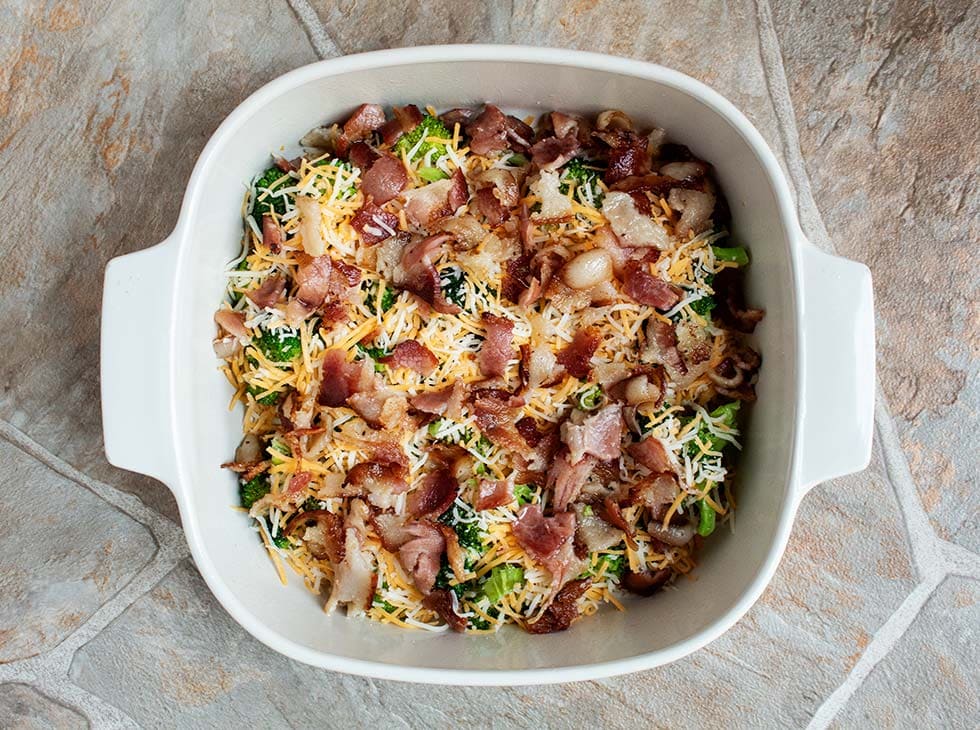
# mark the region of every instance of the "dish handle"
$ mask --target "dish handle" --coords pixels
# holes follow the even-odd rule
[[[172,233],[169,238],[151,248],[112,259],[106,266],[103,292],[101,342],[101,387],[104,446],[108,461],[118,467],[152,476],[172,487],[176,482],[176,466],[171,425],[169,369],[173,297],[177,252],[175,237]]]
[[[818,483],[865,469],[870,462],[875,391],[875,356],[873,299],[871,273],[865,265],[822,252],[804,239],[801,249],[803,266],[802,323],[804,378],[802,457],[800,474],[801,496]]]

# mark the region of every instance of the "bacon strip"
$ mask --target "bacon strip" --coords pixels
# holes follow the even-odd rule
[[[417,488],[408,495],[406,507],[409,514],[417,518],[428,515],[440,515],[454,502],[458,492],[458,482],[448,469],[440,468],[426,475]]]
[[[406,340],[395,345],[390,354],[380,358],[379,362],[383,364],[398,368],[409,368],[423,375],[428,375],[435,371],[439,364],[438,358],[427,348],[415,340]]]
[[[284,239],[284,234],[280,225],[276,222],[272,216],[267,214],[262,216],[262,241],[265,246],[269,248],[272,253],[279,253],[281,250],[281,245]]]
[[[409,399],[411,406],[417,410],[433,415],[444,416],[451,419],[457,419],[461,414],[462,405],[468,393],[468,387],[464,380],[457,380],[452,385],[436,390],[421,393]]]
[[[369,196],[375,204],[381,205],[396,197],[408,185],[408,176],[403,163],[401,160],[389,154],[385,154],[379,157],[362,176],[361,188],[365,196]]]
[[[566,447],[561,451],[548,470],[546,488],[553,491],[554,502],[556,511],[563,511],[578,498],[596,463],[595,457],[586,456],[573,463]]]
[[[246,292],[245,296],[258,307],[263,308],[274,306],[285,289],[285,279],[277,274],[268,278],[257,288],[251,291]]]
[[[557,356],[558,363],[564,366],[569,374],[582,380],[587,380],[591,372],[591,359],[599,345],[601,339],[595,329],[588,327],[575,333],[572,342],[559,352]]]
[[[334,566],[343,560],[345,553],[345,537],[342,516],[322,509],[300,512],[293,516],[286,524],[283,531],[287,536],[302,540],[312,556],[319,560],[329,560]]]
[[[344,351],[336,349],[328,349],[324,354],[321,369],[321,380],[317,401],[319,405],[330,407],[343,406],[352,395],[360,391],[375,389],[375,380],[373,370],[369,360],[347,363]]]
[[[488,377],[504,376],[507,365],[514,355],[513,346],[513,338],[514,322],[505,317],[495,315],[488,312],[481,312],[481,318],[486,334],[478,358],[478,364],[482,373]]]
[[[422,599],[423,606],[436,612],[454,632],[464,632],[467,626],[467,619],[458,614],[459,606],[458,598],[452,590],[438,589],[432,591]]]
[[[499,507],[514,502],[513,479],[496,480],[480,479],[478,484],[475,508],[479,511]]]
[[[629,445],[626,450],[636,461],[654,473],[668,471],[672,468],[665,448],[660,440],[653,436],[648,436],[642,440]]]
[[[604,461],[617,458],[621,452],[620,444],[623,427],[622,409],[620,405],[614,403],[605,406],[596,413],[584,419],[580,425],[568,420],[563,423],[561,429],[562,439],[569,449],[570,463],[575,464],[588,454]]]
[[[567,583],[557,594],[551,604],[536,621],[525,625],[526,632],[533,634],[543,634],[563,631],[568,629],[579,613],[577,602],[586,591],[591,583],[591,579],[585,578]]]
[[[378,129],[385,123],[386,119],[383,107],[377,104],[360,104],[344,124],[343,129],[344,134],[350,141],[366,138],[374,131]]]
[[[442,291],[439,275],[433,264],[433,260],[439,256],[445,243],[452,239],[451,235],[443,233],[410,243],[403,250],[399,263],[394,272],[393,283],[415,294],[434,308],[437,312],[449,314],[459,313],[460,308],[446,299]]]
[[[392,236],[398,231],[399,219],[395,214],[384,210],[370,201],[366,201],[362,207],[351,220],[351,226],[360,234],[362,242],[367,245],[373,245]]]

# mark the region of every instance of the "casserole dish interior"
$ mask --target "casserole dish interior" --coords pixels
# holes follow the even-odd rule
[[[742,613],[761,576],[768,577],[786,539],[796,503],[794,465],[799,388],[794,253],[795,223],[786,218],[787,201],[776,192],[784,183],[771,178],[773,168],[762,163],[749,138],[707,102],[681,90],[694,82],[659,68],[660,78],[642,78],[608,70],[502,59],[441,61],[372,68],[349,67],[342,75],[301,77],[287,90],[261,89],[229,118],[198,162],[175,236],[178,244],[170,351],[170,414],[173,425],[181,515],[198,565],[225,606],[258,638],[301,660],[329,667],[395,678],[454,681],[470,671],[496,670],[498,677],[472,676],[466,681],[507,682],[523,669],[525,681],[547,681],[548,671],[564,667],[563,680],[603,674],[596,665],[616,665],[619,672],[644,655],[660,651],[659,664],[691,651],[691,637],[704,644]],[[223,294],[225,265],[239,253],[242,221],[239,213],[247,181],[267,164],[269,153],[292,152],[296,141],[314,125],[344,118],[356,105],[367,100],[386,104],[429,103],[440,109],[493,101],[509,111],[538,114],[555,109],[593,114],[607,108],[624,109],[641,128],[665,127],[671,140],[688,145],[698,157],[711,162],[732,209],[734,240],[750,249],[752,264],[747,270],[747,299],[768,312],[752,343],[764,355],[756,404],[747,409],[736,481],[737,516],[734,534],[723,528],[708,540],[692,578],[650,599],[627,600],[626,613],[609,608],[560,634],[533,637],[510,627],[494,636],[464,636],[405,630],[322,611],[322,600],[310,594],[296,575],[283,587],[246,516],[230,508],[237,503],[236,477],[218,466],[232,455],[241,435],[240,411],[228,411],[229,389],[210,346],[214,333],[212,314]]]

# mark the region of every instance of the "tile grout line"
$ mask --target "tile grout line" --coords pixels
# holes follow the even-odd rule
[[[309,4],[308,0],[287,0],[287,1],[305,32],[318,57],[322,59],[330,58],[342,55],[342,51],[327,31],[314,8]]]
[[[821,704],[807,726],[807,730],[822,730],[828,727],[863,683],[880,661],[884,659],[906,632],[943,579],[942,574],[937,574],[920,583],[877,631],[844,681]]]

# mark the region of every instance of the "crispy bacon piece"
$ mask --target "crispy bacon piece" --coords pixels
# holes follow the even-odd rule
[[[603,407],[593,415],[586,417],[579,425],[568,419],[561,426],[562,439],[569,449],[569,462],[576,465],[587,454],[604,461],[617,458],[621,452],[621,439],[623,427],[622,409],[619,404],[613,403]]]
[[[380,129],[380,133],[385,144],[391,146],[404,134],[410,133],[423,120],[423,116],[417,105],[412,104],[402,107],[395,106],[392,110],[394,118],[385,123]]]
[[[619,584],[626,589],[635,594],[643,596],[651,596],[660,590],[668,581],[672,574],[669,569],[665,568],[655,571],[644,571],[637,574],[630,570],[625,572]]]
[[[285,279],[277,274],[268,278],[257,288],[251,291],[246,292],[245,296],[258,307],[262,308],[274,306],[285,289]]]
[[[607,168],[604,174],[604,180],[609,185],[631,176],[644,174],[648,168],[647,145],[648,139],[630,130],[605,130],[594,134],[609,146]]]
[[[456,579],[462,583],[465,579],[466,574],[465,561],[465,553],[460,544],[458,535],[453,527],[438,522],[436,526],[442,534],[445,544],[445,549],[449,566],[453,572]]]
[[[527,151],[533,138],[533,130],[516,117],[506,115],[496,106],[487,104],[481,113],[466,124],[465,130],[470,139],[470,149],[476,154],[485,155],[509,149],[521,152]]]
[[[631,261],[626,264],[624,272],[624,293],[638,303],[652,306],[661,311],[666,311],[670,309],[680,301],[681,295],[677,288],[660,278],[649,273],[647,265],[635,261]]]
[[[627,498],[624,503],[631,505],[641,504],[650,509],[656,514],[660,508],[672,503],[676,496],[679,489],[677,477],[668,463],[667,468],[663,471],[655,473],[648,477],[640,479],[630,486]]]
[[[481,371],[487,377],[503,376],[506,371],[506,367],[513,355],[513,338],[514,322],[506,317],[499,316],[486,312],[481,312],[481,319],[486,334],[478,358],[478,364]]]
[[[286,524],[283,533],[292,538],[302,540],[312,556],[320,560],[329,560],[334,566],[344,559],[345,537],[342,516],[322,509],[316,509],[295,514]]]
[[[406,340],[395,345],[390,354],[380,358],[379,362],[386,365],[397,368],[408,368],[423,375],[429,375],[438,367],[439,362],[435,355],[425,346],[414,340]]]
[[[248,332],[245,326],[245,313],[225,309],[216,311],[214,316],[214,320],[223,330],[236,337],[248,337]]]
[[[467,626],[467,619],[458,614],[459,604],[456,594],[452,591],[444,589],[437,589],[431,591],[422,601],[423,606],[437,613],[454,632],[464,632]]]
[[[344,481],[345,493],[350,494],[368,495],[370,501],[377,502],[371,496],[388,496],[402,493],[408,490],[410,485],[407,480],[408,472],[405,467],[395,463],[387,463],[371,461],[355,464],[348,472]]]
[[[573,514],[568,512],[559,512],[550,517],[545,517],[540,506],[535,504],[524,506],[512,524],[513,533],[518,543],[528,554],[531,558],[540,563],[554,574],[556,565],[553,561],[558,555],[565,544],[571,542],[575,527],[575,519]]]
[[[485,218],[488,224],[493,227],[497,226],[504,222],[509,216],[509,209],[504,206],[498,198],[494,187],[490,186],[478,188],[474,195],[474,202],[477,209]]]
[[[549,171],[557,169],[573,158],[580,149],[579,141],[576,134],[573,132],[562,136],[545,137],[531,146],[530,151],[532,155],[532,160],[540,169]]]
[[[331,613],[338,604],[347,604],[348,613],[358,614],[368,610],[373,599],[377,581],[373,555],[364,547],[365,535],[365,520],[369,512],[367,505],[360,500],[356,499],[351,501],[344,524],[344,538],[343,559],[336,565],[331,594],[324,608],[325,612]]]
[[[591,456],[585,456],[574,462],[572,460],[566,447],[558,455],[548,469],[546,488],[553,490],[555,510],[563,511],[578,498],[596,463],[596,459]]]
[[[351,226],[360,234],[362,242],[367,245],[373,245],[394,235],[398,228],[399,222],[398,216],[381,208],[370,201],[366,201],[362,207],[351,220]]]
[[[528,445],[532,448],[536,447],[544,437],[544,434],[538,430],[537,424],[534,418],[530,416],[526,416],[515,422],[516,429]]]
[[[385,123],[386,119],[383,107],[377,104],[360,104],[343,125],[343,134],[351,141],[363,139],[369,136],[374,131],[378,129]]]
[[[403,567],[412,574],[413,580],[419,591],[427,595],[432,589],[441,564],[441,556],[445,550],[445,540],[441,531],[431,523],[419,522],[407,524],[406,529],[413,536],[398,548],[398,558]]]
[[[348,159],[353,165],[363,172],[369,170],[374,163],[380,158],[380,154],[376,151],[368,144],[364,142],[355,142],[350,148],[348,155]]]
[[[381,205],[396,197],[408,185],[408,175],[401,160],[389,154],[385,154],[379,157],[362,175],[361,188],[365,196],[369,196],[375,204]]]
[[[454,501],[458,492],[458,482],[450,471],[444,468],[440,468],[431,472],[424,477],[418,487],[408,495],[406,507],[409,514],[416,518],[433,514],[438,515],[445,511]]]
[[[420,227],[429,227],[440,219],[451,215],[469,200],[469,192],[465,177],[461,169],[457,169],[450,178],[433,182],[423,187],[410,190],[404,194],[406,216]]]
[[[650,349],[666,366],[683,375],[687,373],[687,367],[678,349],[676,332],[673,324],[664,321],[656,317],[651,317],[646,327],[646,334],[648,341],[651,345]]]
[[[444,233],[417,240],[409,244],[403,249],[399,262],[394,271],[393,283],[413,293],[432,306],[437,312],[451,314],[459,313],[460,308],[446,299],[442,291],[439,275],[432,262],[439,256],[445,243],[453,237]]]
[[[626,450],[636,461],[654,473],[670,471],[672,467],[666,450],[660,440],[654,436],[648,436],[642,440],[629,445]]]
[[[617,528],[624,533],[626,541],[630,548],[637,549],[634,529],[626,520],[618,503],[610,497],[606,497],[596,510],[596,514],[602,519],[612,526]]]
[[[296,495],[304,491],[311,480],[312,476],[309,472],[302,471],[293,474],[290,478],[285,494],[292,496]]]
[[[535,622],[525,625],[525,630],[532,634],[546,634],[567,630],[579,614],[577,603],[579,599],[587,591],[592,579],[585,578],[569,582],[557,593],[552,603]]]
[[[452,385],[436,390],[421,393],[409,399],[411,406],[417,410],[426,413],[454,419],[458,418],[461,414],[462,405],[468,393],[468,385],[462,380],[456,380]]]
[[[501,285],[501,293],[505,299],[517,304],[524,292],[528,290],[531,285],[533,274],[531,267],[532,254],[524,253],[507,261]]]
[[[514,501],[513,484],[513,479],[497,480],[480,479],[477,488],[477,496],[475,506],[476,510],[487,510],[509,504]]]
[[[557,360],[566,370],[571,375],[582,380],[588,380],[591,370],[590,361],[602,339],[594,328],[588,327],[576,332],[571,343],[558,353]]]
[[[281,250],[281,245],[284,239],[284,235],[281,227],[271,215],[262,215],[262,243],[274,253],[279,253]]]
[[[268,461],[259,460],[253,461],[239,461],[235,461],[222,463],[220,468],[226,468],[238,474],[242,480],[249,481],[255,477],[269,469],[272,464]]]
[[[375,381],[373,369],[369,360],[348,363],[342,350],[328,349],[324,354],[321,370],[321,380],[317,401],[319,405],[330,407],[341,407],[354,393],[375,389]]]
[[[576,525],[575,542],[578,553],[582,554],[582,547],[585,554],[600,550],[604,550],[617,545],[624,539],[624,532],[602,519],[595,513],[594,508],[580,504],[576,504],[574,509],[576,516]]]
[[[689,187],[695,185],[694,181],[678,180],[668,176],[656,173],[651,173],[643,175],[634,175],[622,179],[609,186],[611,190],[629,192],[649,191],[658,197],[666,197],[672,189]]]
[[[495,391],[491,389],[483,389],[473,392],[472,411],[478,427],[482,434],[495,443],[512,450],[520,451],[524,449],[524,441],[516,429],[515,422],[520,411],[520,405],[514,405],[512,396],[505,391]]]
[[[755,327],[764,316],[764,310],[745,307],[743,296],[743,275],[740,269],[728,268],[723,270],[716,275],[712,285],[719,303],[717,313],[724,323],[741,332],[750,333],[754,331]]]
[[[475,114],[474,109],[457,107],[442,113],[439,118],[450,130],[455,124],[459,124],[464,127]]]
[[[295,299],[311,310],[320,306],[332,291],[334,270],[331,256],[306,257],[300,260],[295,279],[297,290]]]

